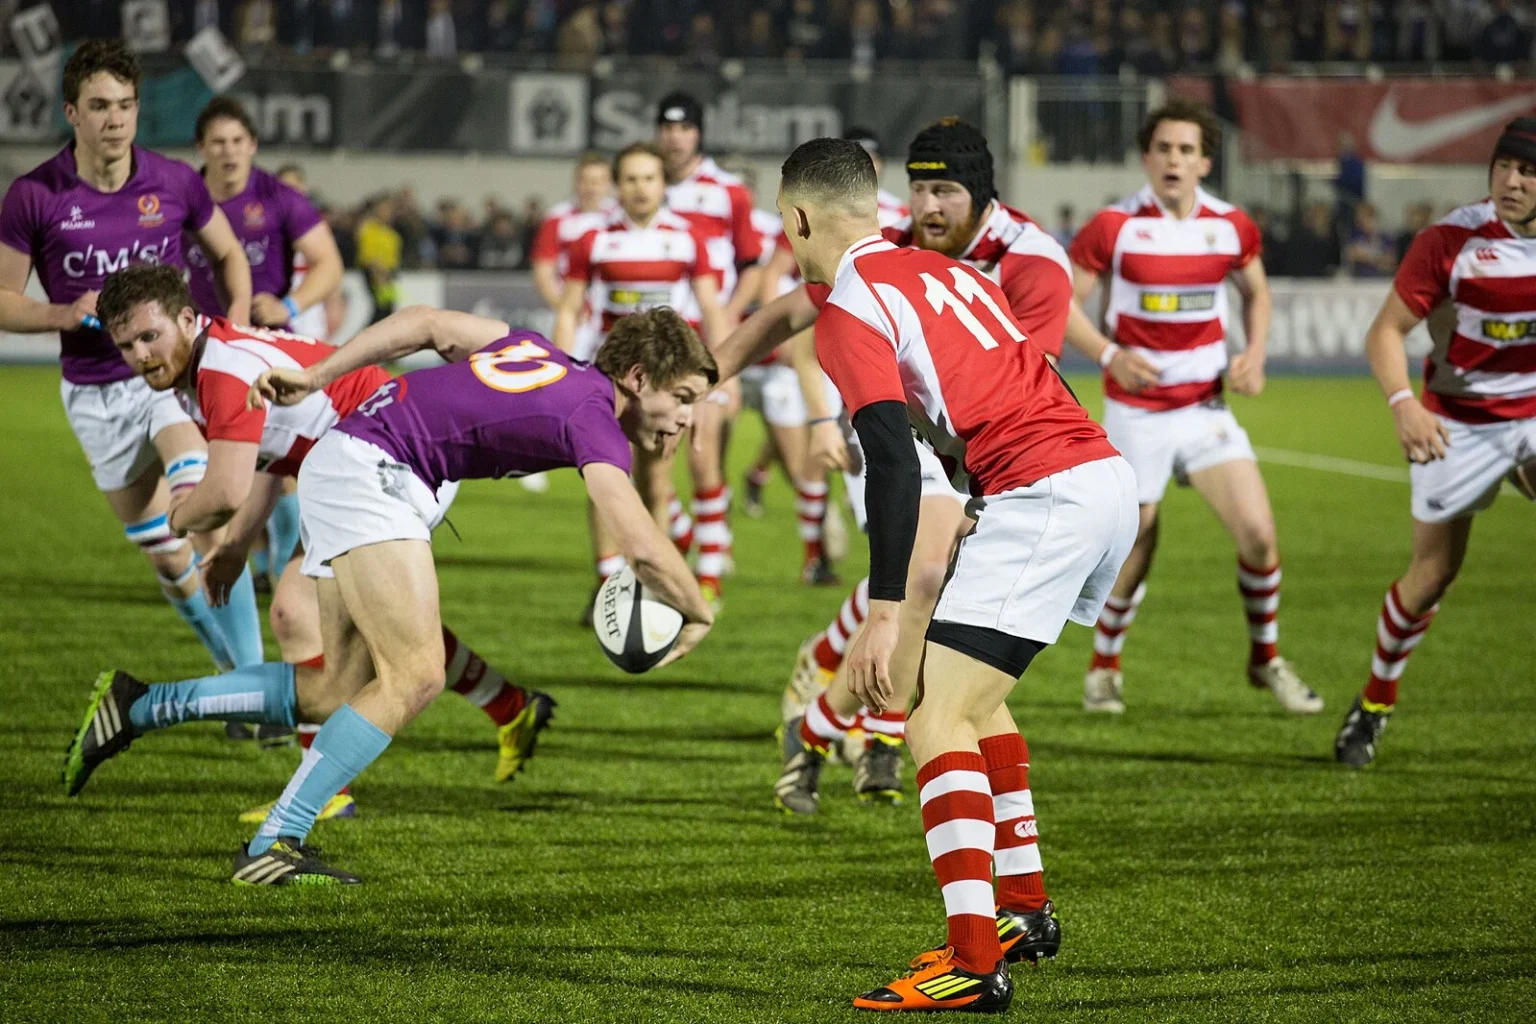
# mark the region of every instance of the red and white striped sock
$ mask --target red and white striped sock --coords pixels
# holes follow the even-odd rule
[[[991,878],[993,848],[996,829],[993,819],[993,799],[988,780],[986,760],[977,752],[952,750],[929,761],[920,768],[917,777],[927,847],[944,900],[948,926],[948,943],[961,967],[976,972],[991,972],[1002,957],[995,916],[994,893]]]
[[[623,568],[626,563],[624,556],[617,554],[609,555],[600,555],[595,558],[595,570],[597,579],[600,583]]]
[[[983,738],[979,745],[984,760],[993,797],[993,808],[996,827],[994,858],[998,904],[1008,909],[1026,913],[1040,910],[1047,898],[1043,883],[1042,863],[1038,848],[1038,832],[1028,780],[1029,756],[1027,743],[1017,732]]]
[[[858,724],[868,738],[866,743],[883,741],[891,743],[899,743],[904,741],[907,716],[906,711],[889,711],[877,714],[862,708],[858,718]]]
[[[296,730],[299,745],[302,751],[309,752],[316,736],[322,727],[321,725],[308,723],[298,723]],[[343,786],[336,795],[348,794],[350,790],[350,784]],[[308,666],[309,662],[303,662]]]
[[[1120,670],[1120,655],[1125,642],[1125,633],[1135,619],[1139,606],[1145,597],[1146,585],[1141,583],[1129,598],[1109,597],[1095,627],[1093,647],[1094,651],[1089,670],[1105,669]]]
[[[1394,582],[1387,593],[1377,621],[1377,641],[1370,678],[1362,693],[1362,700],[1370,711],[1389,709],[1396,703],[1399,679],[1405,669],[1408,658],[1427,632],[1438,609],[1438,603],[1419,617],[1405,612],[1398,590],[1398,584]]]
[[[825,754],[833,743],[839,742],[847,732],[858,723],[858,715],[843,719],[828,703],[825,691],[806,707],[800,726],[800,738],[807,747]]]
[[[445,626],[443,632],[446,660],[446,686],[481,708],[497,726],[507,725],[524,709],[528,695],[522,688],[511,684],[499,673],[462,642]]]
[[[827,508],[828,484],[824,481],[798,480],[794,481],[796,493],[796,509],[799,525],[799,535],[805,550],[805,562],[818,561],[823,556],[822,539],[822,530]]]
[[[1250,566],[1238,559],[1238,582],[1246,613],[1251,644],[1250,666],[1264,666],[1278,656],[1278,629],[1277,614],[1280,601],[1281,569],[1278,562],[1267,570]]]
[[[721,592],[721,583],[731,539],[726,517],[729,500],[724,485],[716,487],[696,490],[692,508],[694,521],[694,538],[698,547],[695,573],[701,585],[713,585],[716,595]]]
[[[692,548],[694,536],[694,521],[685,511],[680,499],[674,492],[669,499],[668,509],[669,523],[669,536],[681,554],[686,556]]]
[[[868,594],[869,580],[866,576],[856,586],[843,603],[838,614],[818,638],[814,650],[814,655],[819,666],[827,672],[835,672],[841,663],[849,640],[868,615]]]

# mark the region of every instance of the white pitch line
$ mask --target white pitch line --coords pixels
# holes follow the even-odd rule
[[[1357,477],[1401,483],[1409,482],[1409,471],[1403,467],[1395,467],[1327,455],[1256,446],[1254,449],[1261,461]]]

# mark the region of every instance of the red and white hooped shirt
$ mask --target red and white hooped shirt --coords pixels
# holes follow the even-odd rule
[[[247,392],[260,374],[271,368],[300,369],[316,364],[335,350],[332,345],[280,330],[234,324],[225,319],[199,316],[198,323],[203,339],[200,351],[194,349],[193,389],[176,393],[180,403],[209,439],[254,443],[258,445],[257,469],[276,475],[295,476],[307,452],[334,425],[348,415],[392,377],[383,368],[373,366],[356,369],[292,406],[271,405],[254,411],[246,407]]]
[[[1148,185],[1134,196],[1100,211],[1085,225],[1069,247],[1072,262],[1098,274],[1110,274],[1105,320],[1107,333],[1117,344],[1134,349],[1162,372],[1159,383],[1134,394],[1122,389],[1107,371],[1103,374],[1106,398],[1159,412],[1179,408],[1220,396],[1227,362],[1226,329],[1228,310],[1225,279],[1260,255],[1261,243],[1258,229],[1245,212],[1197,188],[1194,211],[1183,219],[1173,217],[1160,204]]]
[[[620,210],[600,228],[589,232],[570,248],[566,279],[586,283],[592,308],[599,314],[603,335],[624,315],[662,306],[670,306],[698,330],[702,314],[692,287],[695,278],[716,274],[705,237],[692,223],[662,207],[647,227],[638,227]]]

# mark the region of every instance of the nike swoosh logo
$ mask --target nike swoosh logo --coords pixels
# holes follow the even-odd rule
[[[1536,92],[1416,122],[1407,122],[1399,115],[1395,90],[1390,90],[1373,114],[1369,125],[1368,138],[1370,145],[1377,155],[1388,160],[1408,160],[1472,134],[1536,106]]]

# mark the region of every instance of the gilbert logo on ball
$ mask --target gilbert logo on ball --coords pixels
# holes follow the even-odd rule
[[[608,577],[600,589],[595,602],[593,621],[599,645],[607,657],[625,672],[641,673],[653,668],[672,650],[683,624],[683,617],[676,609],[648,595],[630,568],[626,567]]]

